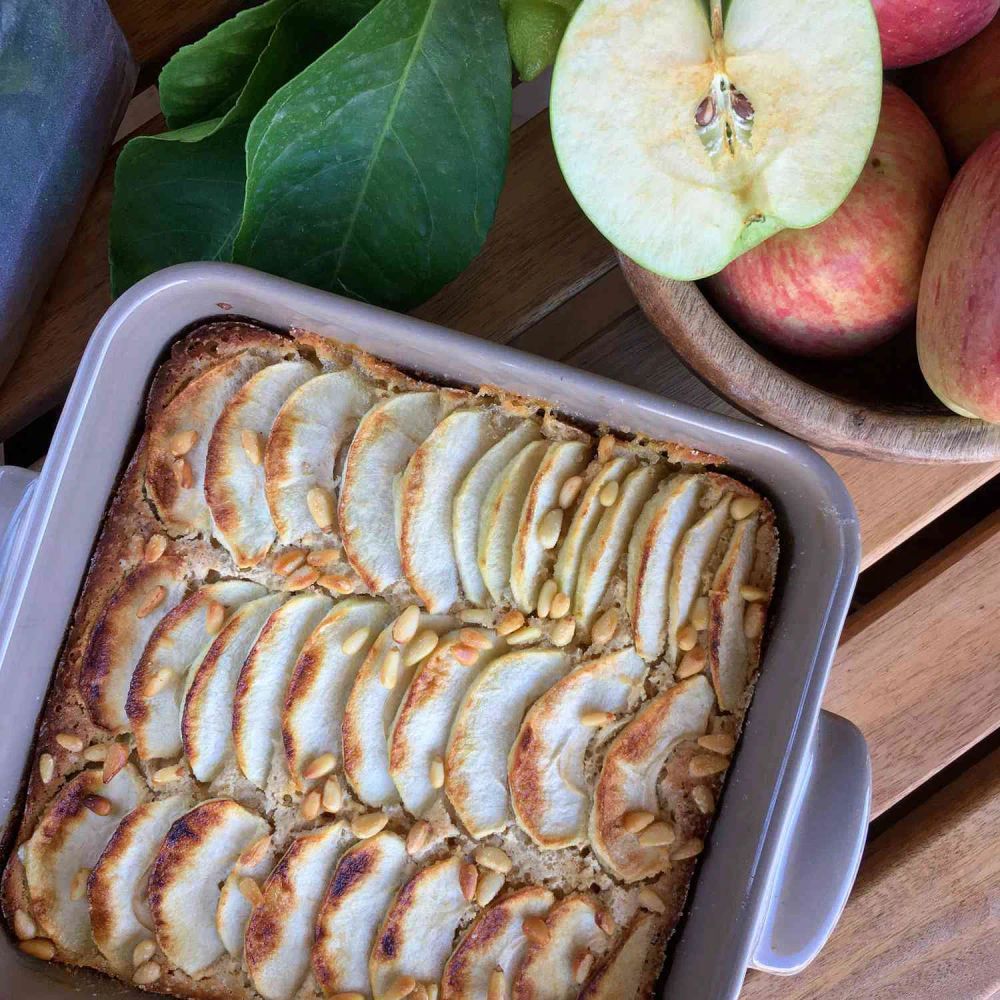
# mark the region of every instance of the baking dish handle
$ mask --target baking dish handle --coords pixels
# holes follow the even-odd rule
[[[0,465],[0,585],[6,577],[8,565],[17,536],[17,531],[30,502],[38,476],[34,471],[16,466]]]
[[[796,818],[792,823],[772,885],[769,905],[750,961],[753,968],[779,975],[792,975],[802,970],[816,957],[835,927],[852,888],[865,845],[871,796],[871,764],[865,738],[854,724],[839,716],[822,710],[800,793]]]

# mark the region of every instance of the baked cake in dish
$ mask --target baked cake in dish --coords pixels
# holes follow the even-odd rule
[[[38,958],[92,968],[155,992],[198,998],[479,1000],[650,997],[701,853],[756,676],[778,549],[772,507],[749,487],[714,470],[718,458],[606,428],[584,429],[535,401],[492,387],[447,387],[422,380],[337,341],[299,331],[278,334],[246,323],[216,322],[181,338],[154,378],[141,439],[110,506],[43,713],[19,832],[3,876],[3,911],[23,951]]]

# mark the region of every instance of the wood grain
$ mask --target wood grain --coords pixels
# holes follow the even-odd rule
[[[784,979],[750,972],[741,995],[742,1000],[986,1000],[1000,993],[1000,853],[996,832],[1000,829],[1000,754],[999,750],[984,759],[881,836],[869,849],[847,907],[827,946],[814,963],[798,976]]]

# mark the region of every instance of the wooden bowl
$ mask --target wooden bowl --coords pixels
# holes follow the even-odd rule
[[[916,463],[976,463],[1000,460],[1000,426],[956,415],[941,404],[926,385],[919,370],[912,329],[860,359],[829,362],[792,357],[760,343],[744,339],[720,315],[696,284],[661,278],[619,254],[622,270],[642,309],[684,363],[712,389],[741,411],[823,448],[868,458]]]

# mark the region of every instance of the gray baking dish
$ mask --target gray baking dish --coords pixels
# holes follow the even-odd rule
[[[447,382],[496,384],[512,391],[552,400],[567,414],[590,424],[601,422],[727,456],[731,470],[753,482],[776,506],[781,534],[779,584],[760,679],[717,818],[662,983],[662,996],[679,1000],[720,1000],[737,997],[748,966],[783,975],[799,971],[817,954],[839,917],[856,874],[865,839],[870,795],[870,763],[863,737],[852,724],[819,708],[857,572],[861,547],[854,508],[840,477],[808,447],[780,433],[706,412],[509,348],[231,265],[208,263],[176,266],[149,277],[120,298],[98,324],[77,373],[38,482],[19,469],[0,470],[0,700],[5,707],[0,782],[4,822],[13,822],[36,723],[110,494],[134,444],[152,372],[180,331],[199,320],[224,314],[251,318],[276,327],[301,327],[349,341],[381,357]],[[0,935],[0,978],[8,995],[20,998],[139,997],[138,991],[91,973],[35,962]]]

